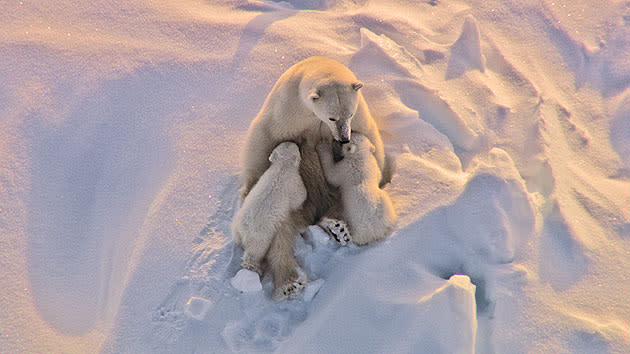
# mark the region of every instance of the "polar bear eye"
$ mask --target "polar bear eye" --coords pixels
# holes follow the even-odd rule
[[[334,118],[329,118],[330,121],[334,122],[338,121]]]

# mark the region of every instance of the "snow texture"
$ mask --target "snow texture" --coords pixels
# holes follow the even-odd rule
[[[473,0],[381,1],[352,0],[122,1],[78,2],[44,0],[5,2],[0,5],[0,303],[0,353],[198,353],[550,353],[630,353],[630,51],[630,5],[627,1]],[[272,280],[239,269],[242,250],[233,243],[229,225],[238,208],[238,159],[248,127],[278,77],[293,64],[312,55],[325,55],[346,64],[365,85],[361,90],[382,134],[387,150],[397,157],[397,173],[386,188],[399,216],[398,229],[384,241],[363,247],[336,243],[317,225],[298,235],[295,253],[309,281],[297,297],[278,302],[271,300]]]
[[[262,290],[262,285],[260,282],[259,275],[255,272],[245,269],[240,269],[237,273],[230,281],[231,285],[236,289],[242,292],[254,292]]]

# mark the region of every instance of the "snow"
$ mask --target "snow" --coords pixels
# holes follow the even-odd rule
[[[0,4],[0,270],[0,353],[533,353],[630,353],[630,71],[630,7],[627,2],[486,0],[432,1],[264,0],[106,2],[20,1]],[[247,127],[278,77],[295,62],[313,55],[325,55],[345,63],[365,85],[361,90],[381,129],[387,150],[397,156],[397,172],[387,189],[399,215],[398,228],[386,241],[363,247],[337,245],[318,226],[311,226],[298,237],[295,253],[309,281],[301,295],[283,302],[271,301],[272,279],[239,269],[242,250],[231,241],[230,222],[237,209],[238,158]]]
[[[245,269],[240,269],[236,274],[230,281],[231,285],[236,289],[242,292],[254,292],[262,290],[262,285],[260,282],[259,275],[255,272]]]
[[[186,304],[186,312],[189,316],[198,320],[203,320],[207,313],[212,303],[207,299],[196,297],[191,297]]]

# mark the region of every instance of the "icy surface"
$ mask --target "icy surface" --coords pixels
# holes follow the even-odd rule
[[[251,271],[247,269],[240,269],[237,273],[230,281],[231,285],[236,289],[242,292],[254,292],[262,290],[262,285],[260,282],[259,275],[255,272]]]
[[[627,1],[495,0],[480,1],[252,0],[224,1],[122,1],[78,2],[44,0],[5,2],[0,5],[0,304],[0,353],[447,353],[630,353],[630,60],[630,5]],[[399,227],[386,241],[364,247],[338,245],[319,226],[311,226],[297,237],[296,255],[309,281],[301,294],[286,301],[273,302],[271,277],[240,271],[241,249],[233,243],[229,225],[238,207],[238,162],[248,126],[278,77],[295,62],[313,55],[329,56],[347,65],[365,85],[361,90],[381,129],[387,150],[397,156],[397,172],[387,189],[399,215]]]

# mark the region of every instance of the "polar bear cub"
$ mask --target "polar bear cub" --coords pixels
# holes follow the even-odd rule
[[[273,149],[269,157],[271,164],[254,186],[235,217],[232,224],[232,232],[235,242],[243,247],[244,253],[241,263],[242,267],[256,272],[262,275],[261,263],[267,252],[277,231],[279,223],[288,218],[291,211],[300,208],[307,196],[306,188],[299,174],[299,167],[301,158],[298,146],[292,142],[283,142]]]
[[[350,229],[348,240],[358,245],[364,245],[371,242],[384,239],[394,228],[397,217],[391,201],[387,193],[378,187],[381,177],[381,173],[374,155],[375,147],[366,136],[356,133],[352,135],[350,143],[343,145],[344,158],[338,162],[334,162],[330,145],[320,143],[317,148],[324,174],[330,184],[340,187],[344,205],[344,218]]]

